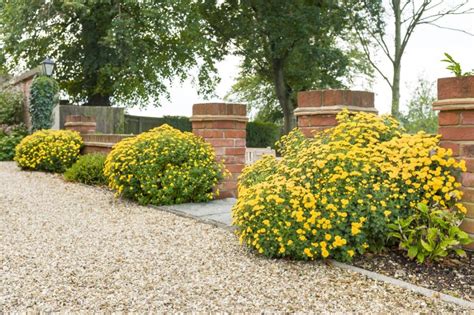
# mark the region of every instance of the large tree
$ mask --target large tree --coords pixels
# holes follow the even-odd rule
[[[346,4],[358,1],[300,0],[289,1],[285,0],[229,0],[224,2],[216,0],[200,0],[203,14],[210,26],[209,31],[227,46],[230,52],[243,57],[242,70],[242,77],[256,77],[273,86],[280,107],[284,115],[284,128],[287,133],[293,127],[293,112],[296,104],[296,92],[313,88],[332,88],[341,87],[343,79],[347,73],[352,60],[340,47],[339,43],[349,32],[351,20],[348,15],[353,14],[353,7]]]
[[[385,10],[378,10],[368,11],[371,15],[371,17],[366,16],[363,18],[352,16],[356,18],[354,25],[362,25],[367,24],[367,27],[357,27],[356,31],[368,59],[374,68],[389,86],[392,92],[392,99],[391,112],[393,116],[399,117],[400,111],[399,107],[400,101],[400,90],[402,59],[408,44],[417,27],[421,25],[430,25],[436,27],[469,33],[462,29],[444,26],[439,23],[442,18],[448,15],[458,15],[470,13],[474,13],[474,7],[471,0],[454,0],[450,1],[438,0],[384,0],[385,4]],[[380,51],[383,55],[391,64],[391,72],[384,70],[375,59],[376,51]],[[358,5],[363,5],[372,6],[371,0],[364,0]],[[393,34],[385,30],[393,26]],[[368,22],[377,19],[377,23]]]
[[[0,34],[3,45],[2,49],[11,69],[19,66],[28,67],[35,67],[49,54],[57,63],[55,75],[63,89],[74,98],[89,105],[109,105],[114,101],[121,104],[144,105],[151,99],[155,99],[166,94],[166,81],[172,78],[186,79],[191,68],[200,67],[199,78],[201,91],[211,92],[213,80],[209,80],[214,72],[213,63],[219,54],[218,50],[210,48],[212,41],[201,32],[204,23],[196,9],[193,0],[161,0],[139,1],[109,0],[67,1],[53,0],[49,1],[39,0],[24,1],[20,0],[2,1],[2,9],[0,13]]]

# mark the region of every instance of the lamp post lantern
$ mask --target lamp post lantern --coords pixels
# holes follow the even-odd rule
[[[51,76],[54,70],[55,62],[51,59],[48,56],[42,63],[42,69],[44,74],[49,77]]]

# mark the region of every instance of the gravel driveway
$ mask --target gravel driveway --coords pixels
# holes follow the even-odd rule
[[[182,311],[186,312],[197,311],[259,312],[266,311],[363,312],[391,313],[408,312],[459,312],[464,311],[457,306],[428,298],[320,263],[306,263],[258,258],[239,246],[235,237],[228,231],[132,203],[114,200],[113,192],[65,182],[57,175],[19,171],[13,163],[3,161],[0,165],[0,313],[22,311]]]

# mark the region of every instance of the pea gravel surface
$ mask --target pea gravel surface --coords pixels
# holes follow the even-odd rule
[[[139,206],[133,203],[114,199],[113,193],[104,189],[64,182],[59,175],[20,171],[12,162],[0,162],[0,313],[13,312],[73,312],[144,311],[175,312],[217,311],[234,312],[335,312],[405,313],[410,312],[433,313],[470,313],[467,309],[423,296],[318,262],[309,263],[267,259],[256,256],[239,245],[235,236],[229,231],[151,208]]]

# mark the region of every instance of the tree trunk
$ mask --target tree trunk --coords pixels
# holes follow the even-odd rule
[[[394,75],[393,73],[392,90],[392,103],[391,114],[397,119],[400,115],[399,106],[400,108],[400,79],[401,63],[399,62],[395,62],[393,67]]]
[[[392,0],[395,19],[395,52],[393,62],[393,69],[392,92],[392,103],[391,114],[395,117],[399,117],[400,87],[401,61],[402,50],[401,43],[401,13],[400,0]]]
[[[95,94],[88,97],[88,102],[84,105],[89,106],[111,106],[110,100],[110,96],[108,95]]]
[[[284,117],[284,133],[287,134],[292,130],[293,126],[293,111],[294,109],[290,97],[289,89],[285,81],[283,67],[283,61],[280,59],[273,59],[272,65],[273,69],[273,75],[275,90],[280,106],[282,109]]]

